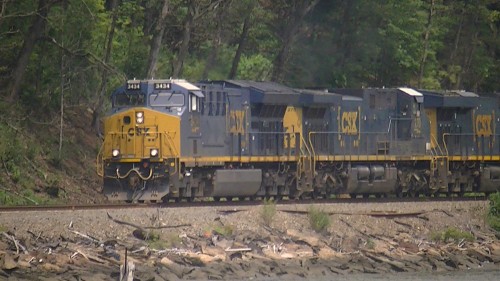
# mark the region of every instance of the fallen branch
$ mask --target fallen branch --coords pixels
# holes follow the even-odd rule
[[[47,174],[42,171],[36,167],[33,163],[33,161],[29,160],[25,155],[24,158],[26,161],[26,162],[30,164],[33,169],[43,175],[45,181],[46,179],[47,181]]]
[[[99,244],[102,242],[98,240],[97,239],[85,234],[78,232],[79,231],[69,230],[73,233],[83,237],[97,244]]]
[[[22,250],[24,254],[28,254],[28,252],[26,248],[18,241],[17,241],[13,235],[12,236],[7,234],[6,232],[2,232],[3,235],[7,238],[13,241],[15,245],[16,249],[16,254],[19,254],[19,249],[21,249]]]
[[[326,214],[331,215],[362,215],[376,217],[394,218],[399,217],[417,217],[427,212],[426,211],[408,212],[401,213],[397,212],[377,212],[373,211],[375,212],[363,213],[341,212],[326,212]],[[280,210],[280,211],[289,213],[298,214],[309,214],[309,211],[295,210]]]
[[[30,201],[36,205],[39,205],[39,203],[30,198],[29,198],[18,193],[9,189],[2,187],[2,189],[9,193],[13,194],[17,196],[25,199],[29,201]],[[4,164],[5,166],[5,161]],[[10,178],[10,175],[9,176]]]
[[[108,218],[114,222],[119,224],[131,226],[137,229],[144,231],[147,229],[161,229],[170,228],[187,227],[192,225],[190,224],[170,225],[168,226],[148,226],[144,227],[128,222],[119,220],[114,218],[107,212],[107,214]]]
[[[32,235],[35,239],[34,243],[35,242],[37,242],[40,238],[43,232],[41,230],[38,235],[37,235],[31,231],[29,230],[27,230],[28,233]]]
[[[87,260],[102,264],[104,264],[106,261],[96,256],[90,255],[86,253],[85,253],[79,249],[68,249],[74,252],[70,257],[70,258],[74,258],[75,257],[79,254],[82,256]]]
[[[217,210],[217,212],[223,215],[227,215],[240,212],[247,211],[247,209],[234,209],[230,210]]]
[[[252,251],[252,248],[229,248],[229,247],[225,249],[225,252],[247,252]]]

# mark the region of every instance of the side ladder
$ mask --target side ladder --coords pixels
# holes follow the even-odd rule
[[[296,196],[299,196],[305,193],[314,191],[314,185],[313,187],[315,172],[315,156],[313,150],[309,147],[307,143],[301,135],[300,138],[300,145],[299,154],[297,158],[297,192]]]
[[[430,181],[429,186],[431,194],[437,192],[440,190],[444,191],[448,191],[448,181],[449,163],[449,159],[447,151],[443,150],[435,138],[434,139],[435,147],[431,148],[430,176]]]

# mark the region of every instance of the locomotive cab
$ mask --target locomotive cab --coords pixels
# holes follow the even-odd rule
[[[115,91],[111,97],[112,107],[109,113],[104,119],[104,141],[98,157],[98,171],[104,178],[104,192],[110,200],[133,201],[157,201],[170,192],[169,183],[173,175],[179,173],[179,158],[181,154],[180,128],[183,115],[194,114],[198,111],[200,100],[203,95],[197,87],[183,80],[129,80],[126,84]]]

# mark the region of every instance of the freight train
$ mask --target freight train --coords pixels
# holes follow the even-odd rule
[[[236,80],[202,81],[195,85],[184,80],[169,79],[165,80],[130,80],[112,94],[112,108],[104,120],[104,140],[97,158],[97,171],[103,178],[103,191],[110,200],[139,202],[176,201],[210,197],[214,200],[240,198],[314,198],[345,194],[354,197],[383,196],[460,195],[478,192],[487,194],[500,190],[500,141],[498,137],[500,116],[498,99],[491,97],[482,97],[470,92],[458,91],[441,92],[418,90],[403,87],[390,89],[336,89],[324,90],[296,89],[275,83]]]

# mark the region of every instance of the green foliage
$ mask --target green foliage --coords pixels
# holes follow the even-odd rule
[[[158,236],[151,240],[151,239],[147,241],[150,248],[157,249],[164,249],[168,248],[181,247],[182,245],[182,240],[179,236],[179,235],[173,233],[169,233],[166,237],[162,239]]]
[[[490,206],[488,215],[487,220],[490,226],[497,231],[500,231],[500,192],[497,192],[489,196],[490,204]]]
[[[274,201],[272,200],[264,200],[264,204],[261,208],[261,217],[265,225],[269,227],[274,219],[276,212],[276,205]]]
[[[366,248],[372,250],[374,249],[376,245],[374,241],[370,238],[366,241]]]
[[[435,241],[439,241],[446,242],[455,241],[457,242],[463,240],[470,241],[474,241],[474,237],[471,233],[462,231],[458,229],[453,227],[450,227],[442,231],[432,232],[430,235],[431,240]]]
[[[272,62],[260,54],[258,54],[251,56],[243,56],[241,59],[240,66],[238,70],[238,79],[256,80],[257,81],[268,80],[270,76],[272,68]]]
[[[317,232],[322,232],[327,230],[331,223],[329,214],[328,214],[323,211],[318,209],[313,206],[309,208],[309,210],[308,215],[311,228]]]
[[[234,231],[234,226],[232,225],[225,225],[221,226],[219,225],[213,227],[213,232],[219,235],[226,237],[228,237],[232,235]]]
[[[12,206],[27,205],[31,205],[38,204],[43,201],[40,197],[39,199],[36,195],[35,196],[32,190],[26,190],[21,194],[20,194],[6,190],[0,189],[0,205]]]

